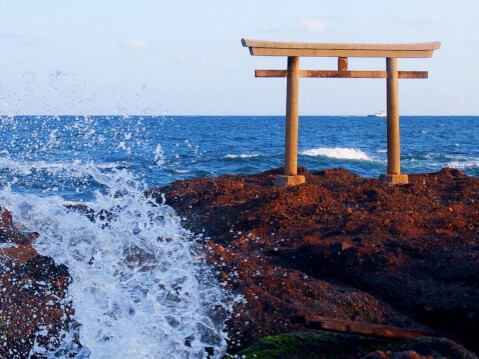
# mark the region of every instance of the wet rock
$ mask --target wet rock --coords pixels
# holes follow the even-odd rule
[[[63,265],[57,265],[52,258],[39,255],[31,245],[32,239],[37,238],[35,234],[28,235],[20,232],[14,225],[11,213],[5,209],[1,209],[0,228],[0,236],[4,244],[0,249],[0,358],[27,358],[34,345],[41,346],[48,350],[56,348],[59,344],[62,331],[68,330],[73,312],[71,304],[65,299],[67,288],[71,280],[67,268]]]
[[[0,207],[0,243],[13,243],[23,245],[30,245],[34,239],[38,237],[38,233],[23,233],[16,229],[13,223],[13,219],[11,213],[7,210]]]

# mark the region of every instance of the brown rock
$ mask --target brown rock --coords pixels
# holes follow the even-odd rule
[[[223,176],[213,179],[202,178],[176,182],[153,193],[165,193],[167,203],[175,208],[188,228],[211,239],[210,260],[236,269],[238,275],[228,280],[230,288],[244,295],[248,301],[235,308],[236,317],[230,321],[230,336],[236,340],[232,348],[242,347],[256,338],[303,328],[300,323],[290,323],[286,320],[295,315],[313,315],[348,320],[407,327],[421,327],[420,322],[478,349],[478,345],[471,333],[479,332],[479,237],[476,230],[479,219],[479,178],[466,176],[462,171],[447,168],[435,173],[410,175],[408,186],[382,186],[377,179],[363,178],[341,169],[312,172],[304,171],[306,184],[285,188],[272,186],[281,168],[250,176]],[[251,238],[246,233],[255,233]]]
[[[0,209],[0,238],[4,241],[14,245],[0,249],[0,344],[0,358],[26,358],[33,346],[35,337],[40,328],[45,328],[44,335],[40,335],[37,339],[39,344],[58,343],[58,336],[62,330],[67,330],[71,321],[70,316],[73,312],[71,305],[65,298],[67,288],[71,280],[67,268],[63,265],[58,265],[49,257],[39,255],[30,244],[39,234],[23,234],[15,228],[11,213],[4,209]]]

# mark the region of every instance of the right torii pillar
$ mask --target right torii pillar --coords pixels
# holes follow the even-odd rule
[[[400,163],[400,141],[399,118],[398,85],[398,62],[397,58],[386,58],[387,84],[387,174],[380,175],[380,182],[387,184],[408,184],[408,174],[401,174]]]

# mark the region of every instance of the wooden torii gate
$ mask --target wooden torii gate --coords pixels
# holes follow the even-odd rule
[[[380,182],[387,184],[403,184],[408,183],[408,176],[400,172],[399,108],[398,101],[398,78],[411,79],[415,78],[424,79],[428,77],[428,71],[398,71],[398,58],[426,58],[432,56],[433,51],[440,48],[440,42],[409,44],[346,44],[277,42],[242,39],[243,46],[249,48],[251,55],[270,56],[287,56],[287,70],[255,70],[255,77],[287,77],[285,147],[285,159],[284,174],[277,177],[274,183],[279,186],[288,186],[300,184],[305,182],[305,177],[297,174],[298,113],[298,97],[299,77],[318,78],[387,78],[387,173],[380,175]],[[299,60],[300,56],[315,57],[338,57],[338,70],[299,70]],[[386,58],[386,71],[348,71],[348,57]]]

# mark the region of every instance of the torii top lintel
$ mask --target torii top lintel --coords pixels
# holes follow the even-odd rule
[[[249,48],[251,55],[274,56],[288,56],[327,57],[371,57],[394,58],[424,58],[431,57],[434,50],[439,49],[441,45],[441,42],[436,42],[405,44],[345,44],[323,43],[282,42],[270,41],[263,41],[247,39],[242,39],[243,46]]]

